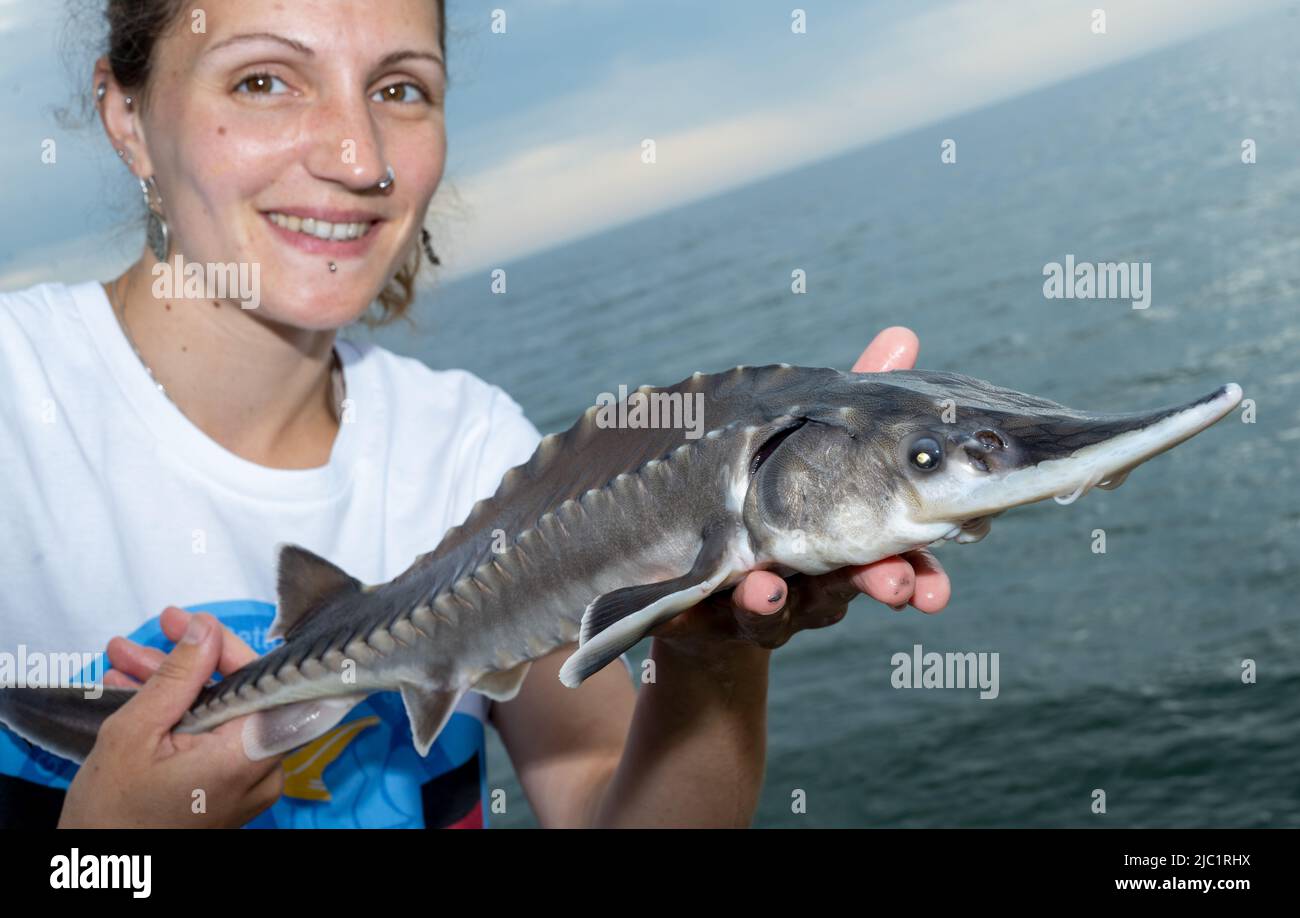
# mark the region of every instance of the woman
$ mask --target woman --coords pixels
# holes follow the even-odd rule
[[[379,301],[390,318],[407,308],[421,250],[435,258],[421,229],[446,161],[444,9],[435,0],[400,0],[360,5],[333,0],[287,5],[231,0],[206,4],[203,24],[178,0],[111,0],[109,50],[94,68],[96,103],[108,138],[144,192],[151,216],[146,251],[122,276],[106,284],[48,285],[0,298],[4,429],[3,500],[13,511],[0,554],[12,582],[4,632],[33,651],[87,651],[109,643],[110,685],[144,684],[138,696],[110,719],[80,771],[8,734],[0,738],[1,809],[71,825],[482,825],[482,722],[497,728],[542,825],[746,825],[755,813],[764,762],[768,655],[797,630],[834,623],[859,590],[893,606],[936,611],[948,601],[948,579],[928,552],[789,583],[763,572],[665,624],[654,637],[655,680],[635,692],[622,668],[610,666],[571,691],[556,679],[568,647],[535,662],[517,698],[503,704],[470,694],[425,760],[414,754],[400,704],[377,694],[304,751],[256,763],[243,756],[239,720],[205,736],[171,735],[170,729],[214,671],[227,674],[263,650],[274,609],[274,546],[301,543],[369,583],[388,580],[429,549],[534,448],[539,435],[506,393],[462,371],[441,371],[335,335]],[[877,371],[912,365],[918,344],[906,329],[880,334],[853,369]],[[210,265],[234,266],[224,290]]]

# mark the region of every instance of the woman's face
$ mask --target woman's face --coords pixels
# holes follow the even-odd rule
[[[260,317],[304,329],[337,328],[358,318],[414,250],[425,213],[444,169],[446,146],[443,104],[445,85],[435,0],[385,0],[381,3],[322,0],[267,3],[262,0],[223,0],[204,5],[204,27],[189,11],[157,45],[147,107],[136,106],[141,149],[133,150],[139,175],[155,175],[172,237],[172,258],[179,252],[187,262],[260,264]],[[390,165],[397,176],[390,192],[375,189]]]

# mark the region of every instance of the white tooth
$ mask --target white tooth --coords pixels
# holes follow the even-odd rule
[[[287,228],[296,232],[301,230],[303,221],[299,216],[289,216],[287,219]]]
[[[348,224],[342,223],[338,223],[333,225],[332,239],[338,241],[344,240],[348,234]]]
[[[315,231],[316,223],[315,219],[310,217],[302,219],[301,228],[301,232],[314,235]]]
[[[348,225],[348,234],[349,238],[354,239],[358,238],[362,235],[363,229],[363,224],[353,223]]]
[[[333,231],[333,224],[323,221],[318,220],[315,225],[314,235],[318,238],[325,240],[331,239]]]
[[[269,217],[274,224],[282,226],[283,222],[282,223],[283,218],[280,214],[273,212],[269,214]]]

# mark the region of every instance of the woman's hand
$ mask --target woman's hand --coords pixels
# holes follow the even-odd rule
[[[783,645],[796,631],[833,625],[845,615],[849,603],[860,594],[865,594],[899,611],[909,603],[924,613],[936,613],[947,604],[952,589],[948,577],[929,549],[919,549],[862,566],[845,568],[818,576],[794,575],[786,580],[769,571],[752,571],[730,591],[715,595],[650,632],[677,647],[698,642],[710,646],[717,640],[737,640],[770,649]],[[882,372],[913,367],[920,346],[916,334],[905,327],[891,327],[879,333],[854,365],[853,372]]]
[[[245,824],[279,799],[284,782],[280,756],[251,762],[243,752],[242,729],[245,718],[238,718],[204,734],[175,734],[171,731],[216,670],[227,676],[257,655],[241,640],[207,613],[191,614],[171,606],[161,616],[162,631],[177,645],[169,655],[117,637],[109,645],[109,658],[115,669],[106,673],[105,684],[111,687],[140,687],[137,695],[104,722],[92,751],[70,785],[62,812],[59,827],[237,827]]]

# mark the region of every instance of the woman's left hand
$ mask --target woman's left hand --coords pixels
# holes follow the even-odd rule
[[[753,571],[729,591],[716,594],[651,631],[655,637],[677,646],[733,639],[771,649],[783,645],[795,632],[832,625],[844,617],[849,603],[860,594],[866,594],[898,611],[910,604],[924,613],[937,613],[947,604],[952,588],[948,577],[929,549],[919,549],[861,566],[845,568],[816,576],[797,574],[786,579],[767,571]],[[854,365],[853,372],[882,372],[913,367],[920,347],[916,334],[905,327],[891,327],[879,333]]]

